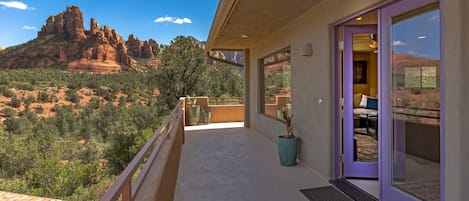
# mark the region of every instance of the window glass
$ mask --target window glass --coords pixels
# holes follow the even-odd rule
[[[291,76],[290,53],[290,49],[284,49],[261,59],[261,72],[262,76],[261,89],[263,89],[263,93],[261,98],[261,102],[262,108],[261,112],[271,117],[283,120],[283,113],[284,111],[291,115]]]
[[[391,92],[392,108],[393,141],[392,182],[393,186],[422,200],[431,201],[440,199],[440,120],[440,18],[439,3],[428,6],[392,18],[392,39],[393,43],[392,50],[392,88]]]

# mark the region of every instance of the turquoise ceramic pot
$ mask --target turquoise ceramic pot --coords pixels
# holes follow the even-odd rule
[[[278,147],[280,163],[283,166],[296,166],[297,150],[298,139],[296,138],[292,138],[288,139],[283,136],[279,136],[277,143]]]
[[[200,113],[200,106],[198,105],[194,105],[196,106],[190,106],[188,107],[189,123],[191,125],[197,125],[199,121]]]
[[[211,122],[211,112],[205,112],[205,117],[204,115],[205,121],[206,124],[210,124]]]

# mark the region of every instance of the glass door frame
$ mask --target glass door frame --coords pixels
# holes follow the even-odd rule
[[[391,69],[389,65],[391,62],[391,50],[392,46],[391,31],[392,23],[390,17],[404,13],[438,1],[439,0],[404,0],[384,8],[379,13],[379,41],[382,41],[379,44],[380,53],[378,75],[380,80],[379,85],[379,125],[380,123],[379,132],[381,134],[380,147],[380,168],[379,172],[380,184],[380,199],[387,201],[399,200],[402,201],[417,201],[418,199],[392,186],[393,179],[392,175],[393,155],[393,141],[392,132],[393,128],[392,121],[391,101],[390,97],[391,91]],[[440,116],[441,120],[440,133],[440,200],[444,200],[444,182],[445,184],[444,173],[445,170],[444,165],[445,160],[444,149],[444,64],[444,58],[440,59],[440,102],[441,109]],[[440,56],[444,47],[442,43],[440,50]],[[441,40],[442,36],[440,33],[440,44]],[[440,32],[442,33],[441,27]]]
[[[340,27],[344,25],[344,24],[361,16],[372,12],[377,10],[379,16],[380,9],[387,6],[395,3],[402,0],[388,0],[383,2],[367,8],[345,18],[335,22],[332,27],[333,42],[332,46],[333,58],[332,65],[333,63],[333,71],[332,75],[333,85],[333,117],[334,119],[333,124],[334,142],[333,140],[334,148],[334,153],[333,160],[334,164],[333,177],[334,180],[343,178],[343,160],[342,135],[342,113],[343,109],[342,88],[342,67],[343,63],[339,62],[339,58],[342,58],[341,52],[343,49],[343,44],[340,40]],[[379,18],[378,20],[378,40],[380,40],[380,33]],[[378,163],[378,172],[382,169],[379,167],[381,163],[379,158]],[[378,77],[379,75],[379,71],[380,59],[378,56]],[[378,138],[378,146],[381,146]],[[379,93],[379,81],[378,84],[378,95]],[[378,180],[380,176],[378,173],[378,178]]]
[[[370,162],[354,161],[354,129],[353,106],[353,85],[354,87],[353,78],[353,34],[377,34],[378,30],[377,25],[345,25],[344,28],[343,75],[343,94],[344,98],[343,117],[343,135],[344,169],[344,177],[365,178],[378,178],[378,161],[374,162]],[[378,146],[378,157],[379,155],[379,144]],[[379,135],[379,131],[375,134]]]

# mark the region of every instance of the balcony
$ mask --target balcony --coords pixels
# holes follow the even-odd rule
[[[243,127],[243,123],[217,123],[205,125],[183,127],[184,112],[184,101],[182,100],[161,127],[137,155],[101,200],[117,200],[120,196],[123,201],[132,200],[174,200],[178,201],[217,200],[231,201],[244,200],[308,200],[298,191],[301,189],[329,185],[326,179],[320,177],[311,170],[300,165],[293,167],[283,167],[279,165],[276,147],[275,143],[266,138],[256,131]]]

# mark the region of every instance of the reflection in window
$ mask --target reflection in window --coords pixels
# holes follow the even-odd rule
[[[405,88],[436,88],[437,86],[437,68],[438,67],[435,66],[431,67],[406,67],[405,70]]]
[[[261,112],[269,116],[283,120],[283,111],[287,111],[291,115],[291,76],[290,53],[290,49],[285,49],[280,51],[261,59],[261,74],[263,75],[262,79],[261,86],[264,90],[261,98],[262,102]]]
[[[440,20],[439,4],[435,3],[392,18],[392,41],[406,41],[406,45],[395,45],[392,49],[392,89],[391,93],[392,109],[392,146],[393,155],[392,168],[392,185],[397,188],[421,200],[430,201],[440,201],[440,136],[440,59]]]

